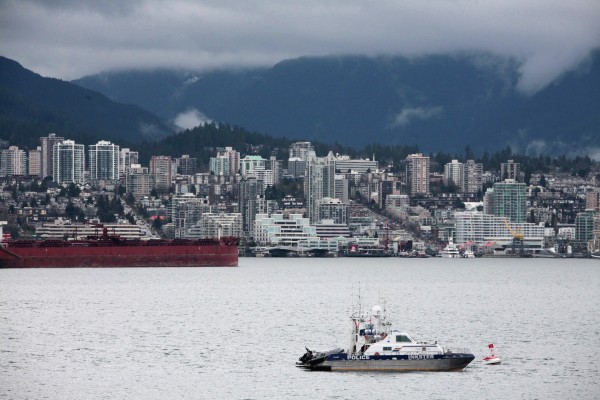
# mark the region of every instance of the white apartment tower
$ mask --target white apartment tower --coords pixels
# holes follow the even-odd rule
[[[319,201],[326,197],[335,198],[335,158],[329,157],[319,158],[315,157],[309,158],[307,165],[307,172],[305,177],[304,186],[305,198],[309,219],[311,224],[319,221]]]
[[[23,175],[27,175],[27,155],[25,151],[21,150],[16,146],[11,146],[7,149],[2,151],[0,155],[0,175],[4,176]]]
[[[119,179],[120,147],[108,141],[100,141],[95,145],[90,145],[88,150],[89,158],[89,165],[90,179],[93,181],[106,180],[111,181],[115,181]]]
[[[457,160],[453,160],[449,163],[446,163],[444,167],[444,184],[448,186],[451,182],[463,191],[464,183],[464,171],[464,164]]]
[[[119,163],[119,177],[124,178],[127,174],[127,170],[134,164],[138,165],[139,161],[139,153],[136,151],[132,151],[128,148],[120,148]]]
[[[80,184],[84,184],[85,160],[84,144],[77,144],[71,140],[65,140],[54,145],[52,153],[53,163],[52,174],[54,182],[61,184],[73,183]]]

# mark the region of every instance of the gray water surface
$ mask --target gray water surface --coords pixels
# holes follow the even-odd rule
[[[0,270],[0,399],[244,399],[285,398],[348,399],[359,398],[496,399],[591,399],[600,397],[600,361],[596,353],[600,340],[600,260],[494,259],[302,259],[240,259],[240,268],[108,269],[50,269]],[[394,326],[420,339],[457,347],[469,347],[477,359],[461,372],[387,373],[343,373],[309,372],[293,367],[306,346],[320,351],[349,345],[349,314],[359,292],[366,308],[384,301]],[[503,363],[499,366],[483,366],[481,360],[487,353],[487,343],[494,343]]]

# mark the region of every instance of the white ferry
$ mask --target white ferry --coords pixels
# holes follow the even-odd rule
[[[468,349],[453,349],[441,346],[436,342],[418,342],[406,333],[391,328],[391,324],[386,319],[381,307],[374,306],[369,317],[355,313],[351,317],[352,327],[350,349],[344,350],[339,348],[322,352],[309,350],[297,361],[297,366],[308,370],[327,371],[439,371],[460,370],[466,367],[475,357]]]

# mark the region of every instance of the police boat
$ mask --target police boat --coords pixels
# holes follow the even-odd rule
[[[392,328],[380,306],[373,306],[370,315],[355,312],[351,316],[351,340],[349,350],[344,350],[339,348],[327,351],[316,351],[306,348],[306,352],[296,364],[298,367],[314,371],[397,371],[401,372],[416,371],[443,371],[460,370],[466,367],[476,357],[467,349],[454,349],[427,342],[417,341],[405,332],[401,332]]]

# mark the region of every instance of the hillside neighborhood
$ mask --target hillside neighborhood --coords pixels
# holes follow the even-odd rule
[[[41,138],[36,149],[24,150],[2,141],[0,180],[2,185],[0,215],[6,238],[70,239],[97,234],[101,224],[113,233],[130,239],[175,238],[185,239],[233,236],[242,238],[241,253],[248,255],[365,255],[428,256],[440,254],[454,243],[460,255],[510,255],[554,257],[588,256],[598,251],[600,188],[600,164],[591,162],[586,173],[560,172],[540,173],[522,170],[520,163],[508,159],[488,171],[475,159],[455,159],[441,165],[422,153],[409,154],[398,167],[378,160],[376,154],[365,160],[331,152],[318,157],[311,142],[291,143],[287,160],[242,153],[231,147],[216,147],[208,149],[212,155],[207,162],[184,154],[178,156],[152,155],[147,165],[142,165],[137,151],[103,140],[87,147],[53,133]]]

